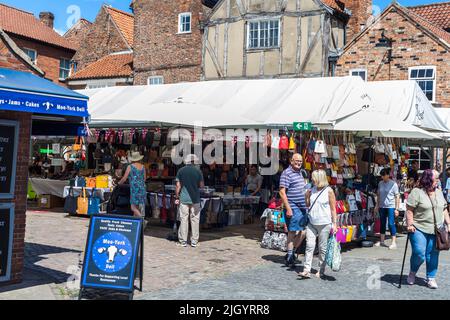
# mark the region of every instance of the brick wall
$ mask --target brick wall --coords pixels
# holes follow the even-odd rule
[[[391,11],[376,25],[368,29],[366,33],[353,45],[346,51],[338,61],[336,72],[336,76],[345,76],[349,75],[350,70],[359,68],[367,69],[369,81],[393,80],[408,80],[408,68],[415,66],[436,66],[436,72],[437,76],[436,83],[437,87],[436,96],[436,102],[443,107],[450,107],[450,58],[448,50],[444,47],[436,42],[402,15],[395,11]],[[393,39],[393,61],[389,64],[385,56],[387,48],[376,48],[375,45],[381,36],[383,29],[386,36]]]
[[[21,48],[25,48],[32,49],[37,51],[37,65],[41,70],[45,72],[45,78],[49,79],[59,85],[66,86],[65,82],[59,80],[60,60],[62,58],[66,59],[71,60],[75,53],[76,52],[68,49],[60,48],[21,38],[16,36],[10,35],[11,39]]]
[[[363,27],[367,25],[368,20],[372,13],[372,0],[341,0],[345,3],[345,7],[352,11],[352,14],[347,26],[347,41],[352,39],[358,34],[359,34]]]
[[[15,197],[13,201],[15,205],[14,234],[11,268],[11,281],[8,283],[19,283],[22,279],[24,260],[24,245],[26,221],[27,197],[28,169],[31,131],[31,114],[29,113],[6,111],[0,111],[0,119],[13,120],[19,121],[19,139],[16,170],[15,193]],[[1,202],[8,202],[7,199]]]
[[[170,1],[148,0],[134,0],[135,27],[134,54],[134,85],[145,85],[149,76],[164,76],[164,83],[173,83],[187,81],[199,81],[201,76],[201,60],[202,32],[199,25],[199,19],[203,19],[205,10],[201,0],[184,0]],[[192,12],[191,26],[192,32],[188,34],[178,34],[178,15],[184,12]]]
[[[12,52],[7,44],[0,38],[0,68],[4,68],[28,72],[33,72],[37,75],[37,72],[35,72],[19,57]]]
[[[127,43],[115,26],[110,16],[102,6],[94,24],[90,27],[89,31],[79,49],[75,55],[74,58],[78,65],[78,70],[84,69],[88,65],[93,62],[98,60],[103,57],[112,53],[130,50]]]

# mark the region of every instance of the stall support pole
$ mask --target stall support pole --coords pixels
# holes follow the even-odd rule
[[[366,208],[366,217],[370,216],[369,215],[369,192],[371,179],[372,173],[371,168],[372,164],[373,150],[372,148],[373,144],[373,133],[374,132],[370,131],[370,135],[369,152],[368,171],[368,182],[366,186],[366,193],[367,197]],[[367,233],[366,236],[367,238]]]
[[[445,188],[446,182],[448,177],[447,176],[446,172],[448,156],[447,157],[448,152],[448,148],[447,141],[444,142],[443,151],[443,156],[442,154],[443,161],[443,165],[442,169],[443,173],[443,188]]]

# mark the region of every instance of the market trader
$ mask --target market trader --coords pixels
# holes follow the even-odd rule
[[[199,159],[194,155],[188,155],[185,160],[186,166],[179,170],[176,177],[176,199],[175,204],[179,206],[179,213],[181,222],[178,233],[179,243],[182,247],[186,247],[189,229],[189,217],[191,224],[191,246],[196,247],[198,243],[199,237],[200,209],[200,188],[204,188],[204,181],[202,171],[194,164]]]
[[[295,262],[294,255],[297,249],[301,244],[305,237],[305,233],[304,231],[308,222],[305,197],[305,181],[301,172],[303,161],[301,154],[293,154],[291,161],[291,165],[285,170],[283,172],[280,178],[280,191],[279,193],[285,209],[286,218],[288,226],[288,233],[287,246],[288,252],[286,256],[286,266],[292,266]]]
[[[415,185],[419,180],[419,174],[418,172],[420,168],[419,162],[416,160],[412,160],[411,163],[411,167],[408,171],[408,177],[407,175],[408,181],[408,183],[411,185]]]

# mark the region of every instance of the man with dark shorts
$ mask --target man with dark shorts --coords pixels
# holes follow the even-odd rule
[[[295,263],[295,259],[294,255],[297,249],[305,238],[305,233],[304,231],[308,222],[305,195],[305,181],[301,172],[303,161],[301,154],[293,154],[291,161],[291,165],[285,170],[283,172],[280,178],[280,196],[284,205],[286,218],[288,226],[288,233],[287,246],[288,252],[286,256],[286,265],[291,266]]]

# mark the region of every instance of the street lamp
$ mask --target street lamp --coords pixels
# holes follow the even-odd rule
[[[384,48],[388,48],[388,60],[389,64],[392,60],[393,62],[392,51],[392,39],[386,37],[384,30],[381,35],[381,37],[378,41],[378,43],[374,46],[377,47]]]

